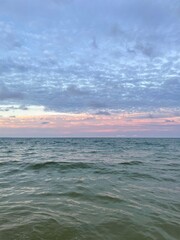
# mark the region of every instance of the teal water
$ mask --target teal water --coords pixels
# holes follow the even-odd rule
[[[0,139],[0,240],[73,240],[159,240],[163,239],[172,240],[180,239],[180,139],[107,139],[92,139]]]

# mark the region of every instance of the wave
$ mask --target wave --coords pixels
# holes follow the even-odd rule
[[[144,163],[140,161],[126,161],[128,162],[122,162],[118,164],[120,165],[141,165]]]
[[[123,201],[124,203],[124,199],[121,199],[119,196],[111,194],[112,193],[100,193],[96,194],[92,192],[88,190],[88,188],[83,191],[73,191],[62,193],[60,195],[65,197],[69,199],[78,199],[78,201],[93,202],[100,203],[111,204],[116,203],[120,203],[120,205]]]
[[[39,163],[29,164],[27,168],[30,169],[34,170],[38,170],[52,168],[63,170],[76,169],[84,169],[91,168],[95,165],[92,163],[76,162],[62,162],[48,161],[50,162],[45,162]]]

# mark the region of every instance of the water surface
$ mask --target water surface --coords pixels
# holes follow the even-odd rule
[[[117,240],[175,240],[179,239],[180,231],[180,139],[103,139],[99,138],[83,139],[0,139],[0,240],[34,240],[38,239],[47,240]]]

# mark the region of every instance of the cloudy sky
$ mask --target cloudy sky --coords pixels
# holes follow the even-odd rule
[[[174,0],[47,0],[0,0],[0,137],[9,136],[30,137],[34,136],[45,137],[83,136],[136,137],[180,137],[180,0]]]

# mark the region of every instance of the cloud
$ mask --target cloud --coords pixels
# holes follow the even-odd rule
[[[170,120],[166,119],[165,122],[167,123],[171,123],[176,122],[174,120]]]
[[[28,107],[23,105],[17,106],[10,106],[4,105],[0,107],[0,111],[3,112],[7,112],[11,111],[18,110],[28,111],[30,109]]]
[[[100,115],[107,115],[114,111],[145,111],[150,112],[165,108],[180,109],[180,84],[179,80],[180,72],[180,63],[179,28],[180,18],[177,11],[180,7],[179,1],[174,0],[173,5],[171,0],[147,1],[139,0],[127,1],[111,0],[85,1],[78,0],[68,1],[52,0],[44,1],[40,0],[30,1],[15,0],[14,2],[9,0],[0,2],[1,15],[0,20],[0,49],[2,53],[0,59],[0,100],[8,104],[12,102],[24,106],[37,105],[49,110],[60,112],[95,112]]]
[[[9,51],[15,50],[21,47],[22,45],[21,41],[19,37],[16,33],[16,31],[13,27],[12,24],[7,23],[3,21],[0,21],[0,42],[1,42],[0,46],[1,50],[11,50]]]
[[[17,91],[18,90],[13,90],[9,89],[6,85],[3,84],[5,83],[1,83],[0,88],[0,100],[21,100],[23,99],[23,95],[22,93]]]
[[[95,113],[95,115],[99,115],[110,116],[112,114],[110,112],[104,111],[99,111]]]
[[[81,96],[88,95],[90,93],[86,88],[82,88],[75,86],[77,85],[72,84],[68,86],[67,87],[64,91],[65,96],[66,95],[73,96]]]
[[[41,122],[42,125],[46,125],[50,123],[51,122]]]

